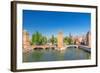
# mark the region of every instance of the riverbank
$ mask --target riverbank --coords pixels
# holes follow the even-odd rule
[[[85,51],[91,53],[91,48],[88,48],[90,47],[80,45],[80,46],[77,47],[80,48]]]

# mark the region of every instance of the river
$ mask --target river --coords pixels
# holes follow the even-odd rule
[[[91,53],[85,51],[80,48],[66,48],[66,50],[61,51],[49,49],[47,50],[33,50],[27,53],[23,53],[23,62],[35,62],[48,61],[57,61],[70,60],[79,60],[90,59],[91,57]]]

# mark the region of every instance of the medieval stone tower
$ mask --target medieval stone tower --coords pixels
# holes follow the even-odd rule
[[[62,48],[63,46],[63,34],[64,33],[60,32],[58,34],[57,42],[58,48]]]
[[[23,32],[23,47],[24,51],[26,51],[30,49],[30,40],[28,32],[24,31]]]

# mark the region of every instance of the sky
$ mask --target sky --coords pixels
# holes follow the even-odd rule
[[[45,36],[50,37],[52,35],[57,36],[58,32],[61,32],[65,35],[63,36],[67,36],[71,33],[74,36],[79,35],[77,36],[82,35],[83,35],[87,33],[89,30],[90,32],[91,18],[91,14],[89,13],[84,13],[80,12],[82,13],[76,12],[64,12],[48,11],[44,11],[28,10],[23,10],[23,30],[27,31],[31,37],[33,33],[37,31],[41,33]]]

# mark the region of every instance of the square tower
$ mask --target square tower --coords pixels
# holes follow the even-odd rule
[[[64,33],[60,32],[58,34],[57,42],[58,48],[62,48],[63,46],[63,34]]]

